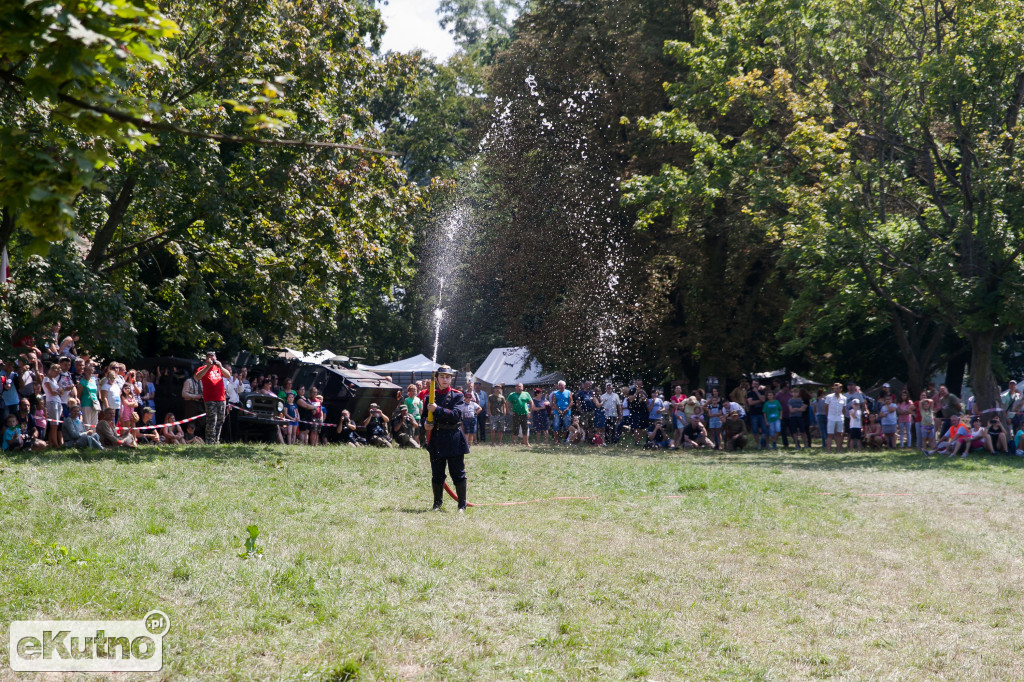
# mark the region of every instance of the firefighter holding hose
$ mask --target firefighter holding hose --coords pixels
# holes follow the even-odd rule
[[[433,511],[440,511],[442,506],[446,469],[453,480],[458,498],[458,512],[463,513],[467,505],[466,494],[467,487],[464,458],[469,452],[468,444],[460,428],[462,417],[461,409],[464,402],[464,394],[450,386],[455,374],[450,366],[442,365],[437,370],[428,390],[428,403],[422,417],[427,434],[427,446],[432,470]]]

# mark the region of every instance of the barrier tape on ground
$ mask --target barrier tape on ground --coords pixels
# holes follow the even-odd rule
[[[229,408],[257,418],[257,420],[266,423],[274,423],[280,425],[286,425],[292,423],[309,424],[309,425],[325,427],[336,427],[338,424],[319,422],[312,422],[295,419],[291,419],[287,417],[283,416],[279,418],[268,418],[262,417],[256,413],[229,403]]]

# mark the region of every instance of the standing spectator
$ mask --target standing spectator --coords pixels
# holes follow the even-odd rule
[[[61,398],[62,419],[69,415],[68,400],[74,396],[74,381],[70,372],[71,366],[71,359],[66,356],[59,358],[59,370],[58,385],[62,389]]]
[[[472,389],[466,391],[465,401],[461,407],[462,411],[461,419],[464,432],[466,438],[467,444],[471,446],[474,444],[478,423],[478,416],[483,410],[476,401],[475,393]]]
[[[181,396],[184,402],[184,414],[185,418],[190,418],[203,412],[203,385],[199,378],[194,375],[189,375],[185,380],[182,387]]]
[[[299,416],[298,407],[295,403],[295,395],[292,391],[286,394],[284,410],[284,415],[288,420],[285,426],[285,437],[286,444],[291,445],[295,443],[299,424],[298,420]]]
[[[578,408],[578,416],[580,416],[580,425],[584,433],[584,441],[588,436],[586,435],[593,431],[594,425],[594,413],[597,406],[594,401],[593,386],[593,382],[589,380],[582,382],[581,386],[574,399],[574,403]]]
[[[218,444],[226,412],[226,393],[224,385],[224,376],[230,377],[231,373],[218,361],[214,352],[207,352],[206,357],[206,363],[197,370],[195,378],[202,382],[203,398],[206,409],[206,443],[211,444]]]
[[[746,399],[747,411],[750,421],[750,429],[751,433],[757,440],[757,449],[759,450],[766,445],[765,437],[766,427],[763,410],[763,406],[766,398],[766,394],[757,380],[751,380],[751,389],[747,392]]]
[[[722,405],[718,390],[714,389],[712,394],[708,399],[705,409],[708,421],[707,426],[709,438],[717,451],[721,446],[721,433],[724,416],[726,413]]]
[[[421,418],[422,412],[422,402],[418,396],[417,384],[409,384],[406,390],[406,396],[403,402],[407,409],[409,416],[418,424]]]
[[[516,391],[508,396],[508,402],[511,408],[512,418],[512,428],[513,438],[519,435],[521,444],[529,448],[529,415],[532,399],[530,395],[525,391],[522,383],[516,383]],[[561,385],[564,389],[564,382],[560,382]]]
[[[325,419],[325,411],[323,405],[323,401],[316,387],[311,387],[309,391],[309,396],[307,400],[312,406],[312,415],[309,436],[311,445],[316,446],[320,444],[320,437]],[[326,444],[326,435],[323,442]]]
[[[914,414],[916,406],[910,398],[908,389],[902,389],[900,396],[900,400],[897,406],[898,438],[899,448],[911,448],[911,436]]]
[[[484,390],[480,381],[475,381],[473,393],[481,409],[477,418],[478,420],[477,431],[479,435],[479,441],[482,443],[486,442],[486,434],[489,415],[488,408],[488,393]]]
[[[800,436],[803,431],[805,434],[805,447],[810,448],[810,440],[804,429],[804,424],[805,414],[809,407],[805,402],[799,391],[791,391],[788,401],[789,409],[789,413],[788,422],[790,435],[792,436],[796,449],[800,450]]]
[[[919,443],[923,453],[927,454],[930,449],[932,450],[936,447],[935,436],[935,419],[933,401],[928,395],[927,391],[922,391],[917,407],[920,414],[921,429]]]
[[[506,424],[508,412],[508,405],[503,393],[503,388],[501,384],[495,384],[492,388],[492,393],[488,400],[488,409],[492,439],[497,445],[501,445]]]
[[[1006,413],[1009,428],[1014,431],[1021,425],[1021,416],[1019,412],[1022,404],[1022,396],[1021,392],[1017,390],[1017,381],[1010,379],[1007,391],[1002,397],[1002,406]]]
[[[565,441],[571,421],[573,402],[572,394],[566,387],[566,382],[561,380],[557,382],[556,390],[551,394],[550,399],[554,409],[554,414],[553,431],[558,434],[557,437],[558,442]],[[517,384],[518,388],[522,384]]]
[[[788,382],[781,382],[780,389],[776,391],[775,395],[776,399],[781,405],[781,419],[780,423],[781,429],[781,435],[784,448],[789,448],[788,438],[790,434],[790,409],[789,402],[792,395]],[[800,432],[793,432],[792,434],[795,440]]]
[[[634,445],[640,445],[642,440],[646,437],[648,417],[647,404],[647,394],[643,387],[641,379],[636,379],[634,385],[629,388],[626,400],[629,412],[629,425],[633,434]]]
[[[41,382],[36,365],[37,363],[34,354],[30,354],[30,359],[23,361],[21,365],[21,381],[20,396],[32,399],[38,392]]]
[[[814,422],[819,432],[823,448],[827,448],[827,437],[828,407],[825,400],[825,392],[823,388],[819,388],[816,393],[816,397],[811,404]]]
[[[75,345],[79,338],[78,332],[73,332],[71,336],[65,337],[58,346],[57,354],[63,357],[69,357],[73,359],[78,357],[78,354]]]
[[[683,404],[686,399],[682,386],[677,384],[673,390],[673,394],[670,399],[673,431],[673,440],[676,447],[680,447],[682,436],[682,429],[686,426],[687,420]]]
[[[62,405],[71,388],[62,388],[59,384],[60,366],[55,363],[50,365],[49,371],[42,383],[45,397],[45,412],[48,425],[48,444],[52,447],[61,447],[62,441],[59,421],[63,419]]]
[[[782,412],[782,404],[777,400],[773,391],[768,390],[765,395],[766,399],[763,405],[763,414],[772,449],[777,449],[777,439],[782,430],[781,424]]]
[[[605,391],[600,397],[601,407],[605,416],[605,443],[615,443],[618,439],[617,427],[622,415],[622,402],[620,396],[613,390],[613,386],[611,382],[606,382],[605,387]]]
[[[121,405],[120,413],[116,423],[121,433],[131,430],[134,427],[138,417],[135,411],[138,406],[138,400],[134,393],[132,384],[127,382],[122,386]]]
[[[885,446],[892,449],[896,447],[896,434],[898,427],[898,407],[892,403],[892,396],[886,395],[883,399],[882,404],[879,410],[881,421],[883,440]]]
[[[2,400],[0,400],[0,414],[3,417],[2,422],[6,422],[6,416],[16,412],[20,401],[19,389],[21,388],[21,377],[13,361],[8,361],[4,363],[3,371],[0,371],[0,390],[2,390]]]
[[[101,406],[98,386],[96,380],[92,363],[87,363],[84,367],[82,376],[79,381],[78,390],[84,423],[91,428],[97,425]]]
[[[849,422],[848,436],[849,440],[848,447],[851,452],[860,449],[863,433],[863,411],[859,399],[854,398],[847,410]]]
[[[535,388],[531,406],[532,420],[532,431],[539,439],[539,443],[544,444],[546,441],[549,428],[548,409],[548,402],[544,394],[544,389],[540,387]]]
[[[833,393],[825,397],[827,421],[825,434],[829,437],[825,445],[825,451],[829,452],[833,444],[839,452],[843,452],[843,442],[844,420],[847,406],[846,399],[843,395],[841,383],[837,382],[833,386]]]
[[[314,406],[308,399],[305,386],[300,386],[296,388],[297,394],[295,402],[298,408],[298,442],[302,444],[309,444],[313,415]],[[291,393],[287,390],[282,392],[285,397]],[[385,423],[390,422],[389,418]]]
[[[661,398],[661,391],[657,388],[652,388],[647,404],[648,420],[648,431],[653,431],[656,424],[663,424],[663,417],[666,411],[665,401]]]

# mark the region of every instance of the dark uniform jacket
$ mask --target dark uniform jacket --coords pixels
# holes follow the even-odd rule
[[[462,419],[462,413],[461,409],[464,402],[463,392],[450,388],[443,391],[435,391],[434,427],[426,447],[431,457],[438,458],[468,454],[469,450],[468,445],[463,434],[459,429]],[[421,420],[425,426],[429,412],[424,404]]]

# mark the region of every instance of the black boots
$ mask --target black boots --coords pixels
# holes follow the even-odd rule
[[[467,505],[466,494],[467,488],[467,484],[466,480],[455,480],[455,486],[458,498],[458,507],[460,511],[464,510]]]
[[[434,499],[432,511],[440,511],[442,506],[444,490],[444,482],[436,482],[432,481],[432,486]]]

